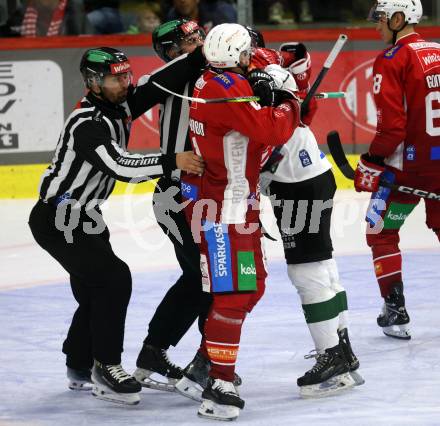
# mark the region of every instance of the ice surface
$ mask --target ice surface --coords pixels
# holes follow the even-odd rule
[[[311,366],[313,362],[302,357],[313,347],[296,293],[288,280],[279,242],[269,243],[269,277],[265,296],[245,322],[237,370],[244,380],[240,392],[247,404],[238,421],[242,425],[336,425],[344,424],[369,425],[440,425],[440,314],[438,310],[440,295],[438,267],[440,260],[437,239],[425,228],[423,209],[418,207],[402,229],[405,290],[413,338],[410,342],[386,338],[375,324],[381,303],[371,264],[371,256],[364,242],[362,215],[367,198],[349,191],[338,195],[335,211],[333,233],[341,280],[347,289],[351,318],[351,341],[361,363],[360,371],[367,384],[336,396],[317,400],[300,400],[295,379]],[[34,244],[26,223],[32,202],[27,200],[1,201],[0,283],[0,370],[2,382],[0,404],[0,424],[35,425],[191,425],[214,422],[196,417],[198,404],[176,394],[143,389],[140,405],[133,407],[121,406],[94,399],[89,393],[68,391],[66,384],[64,358],[60,351],[75,305],[64,271],[42,250]],[[134,289],[128,313],[123,365],[132,372],[150,318],[163,295],[179,274],[172,251],[151,217],[147,197],[136,197],[128,201],[123,197],[116,197],[104,213],[111,229],[114,249],[132,268],[134,279]],[[199,341],[198,329],[194,326],[177,347],[170,350],[170,359],[184,366],[192,357]],[[133,217],[129,227],[127,217]]]

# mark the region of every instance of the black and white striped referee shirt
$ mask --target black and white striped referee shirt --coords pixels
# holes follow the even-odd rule
[[[175,96],[169,96],[164,103],[160,104],[159,115],[160,139],[160,149],[162,154],[170,155],[190,150],[192,150],[192,146],[190,141],[188,129],[189,129],[189,110],[190,106],[189,101]],[[187,83],[178,93],[187,96],[192,96],[195,80]],[[165,174],[166,177],[171,177],[177,180],[180,176],[180,170],[174,170],[169,175]]]
[[[142,77],[137,87],[131,87],[127,96],[127,101],[121,105],[112,104],[102,100],[90,93],[82,100],[78,108],[73,111],[66,121],[58,142],[52,163],[42,176],[40,187],[40,198],[45,202],[56,205],[65,200],[75,200],[82,206],[86,206],[91,200],[95,200],[93,205],[100,204],[110,196],[115,184],[115,180],[130,181],[134,179],[138,181],[170,174],[176,168],[174,151],[165,150],[160,153],[147,155],[131,154],[126,151],[128,142],[131,121],[137,118],[158,103],[165,104],[169,96],[154,85],[153,81],[175,92],[181,92],[188,82],[197,78],[205,62],[200,48],[188,55],[183,55],[168,63],[150,75]]]

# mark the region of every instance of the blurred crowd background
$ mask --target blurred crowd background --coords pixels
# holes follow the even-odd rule
[[[226,22],[238,22],[256,26],[258,28],[302,28],[336,26],[367,26],[366,17],[373,2],[369,0],[184,0],[158,0],[154,1],[138,0],[119,1],[113,0],[0,0],[0,37],[24,37],[72,35],[123,34],[135,34],[150,33],[162,22],[179,17],[193,18],[208,31],[215,25]],[[427,0],[423,2],[426,24],[439,24],[439,0]]]

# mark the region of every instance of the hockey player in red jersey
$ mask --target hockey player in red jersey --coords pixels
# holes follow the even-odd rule
[[[200,154],[207,164],[198,188],[193,188],[192,194],[196,201],[191,220],[196,242],[200,240],[202,280],[205,291],[213,293],[213,303],[205,325],[205,335],[200,350],[211,362],[208,384],[203,393],[199,415],[220,420],[231,420],[237,418],[244,405],[233,384],[234,372],[240,341],[241,328],[247,313],[251,311],[263,294],[266,275],[263,259],[259,221],[259,176],[262,153],[268,144],[277,145],[285,143],[299,122],[299,105],[294,96],[296,85],[293,78],[284,87],[289,93],[286,99],[276,108],[262,108],[255,103],[192,104],[190,112],[190,134],[194,151]],[[253,96],[253,91],[245,76],[251,57],[251,39],[246,29],[239,24],[222,24],[212,29],[205,40],[204,52],[210,67],[196,83],[193,96],[206,99],[230,97]]]
[[[410,319],[405,307],[401,269],[402,261],[399,245],[399,230],[419,201],[418,197],[395,192],[380,186],[379,179],[385,179],[396,183],[435,192],[440,191],[440,89],[440,44],[426,41],[414,30],[422,15],[422,6],[420,0],[383,0],[376,2],[370,13],[370,20],[376,21],[376,28],[385,43],[393,45],[376,57],[373,72],[373,89],[377,110],[377,131],[367,153],[361,156],[355,175],[355,187],[357,191],[367,191],[373,193],[366,219],[369,224],[367,231],[367,243],[372,249],[374,268],[384,302],[383,311],[376,320],[386,335],[402,339],[411,339],[408,327]],[[440,237],[440,212],[436,200],[425,200],[427,226]],[[380,232],[376,232],[375,224],[384,225]],[[378,221],[379,216],[383,219],[383,223]]]

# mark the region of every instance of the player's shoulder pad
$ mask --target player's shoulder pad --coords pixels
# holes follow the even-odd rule
[[[404,47],[404,45],[402,44],[398,44],[384,50],[383,54],[383,58],[386,59],[390,60],[393,59],[400,50],[400,49]]]

